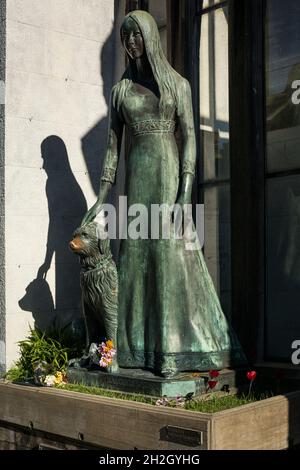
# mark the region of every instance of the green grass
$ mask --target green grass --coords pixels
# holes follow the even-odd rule
[[[68,383],[70,384],[65,384],[58,387],[59,388],[65,390],[78,392],[87,394],[92,395],[96,395],[106,397],[133,401],[143,403],[151,404],[155,405],[156,398],[148,397],[144,395],[124,393],[110,390],[104,389],[98,387],[88,386],[81,384],[72,384]]]
[[[274,395],[270,392],[266,393],[245,395],[244,394],[240,395],[216,396],[212,395],[209,400],[205,400],[202,398],[192,400],[184,405],[186,410],[201,412],[206,413],[213,413],[241,406],[247,404],[263,400],[264,399],[269,398]]]
[[[265,393],[259,393],[248,395],[234,395],[220,396],[212,394],[210,396],[202,395],[201,397],[193,399],[185,403],[181,409],[206,413],[213,413],[240,406],[262,400],[274,395],[270,392]],[[144,395],[135,394],[131,394],[108,390],[97,387],[88,386],[81,384],[65,384],[59,387],[60,389],[105,397],[114,398],[155,405],[157,398],[153,397],[148,397]],[[175,408],[175,400],[170,400],[170,404],[168,407]]]

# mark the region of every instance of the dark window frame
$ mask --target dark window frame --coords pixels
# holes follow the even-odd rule
[[[265,2],[261,0],[229,0],[229,68],[230,150],[231,172],[232,276],[232,320],[250,362],[262,361],[264,357],[265,275],[265,110],[264,57],[264,18]]]
[[[267,257],[265,256],[266,269],[265,272],[265,283],[266,287],[264,308],[264,323],[265,327],[264,336],[264,351],[263,358],[265,362],[280,363],[290,364],[290,360],[285,357],[281,357],[278,355],[274,355],[268,351],[267,345],[268,338],[267,331],[270,320],[268,317],[267,300],[268,302],[267,288],[268,284],[267,279]],[[268,182],[274,180],[292,176],[300,176],[300,164],[291,169],[273,170],[268,170],[267,153],[267,145],[265,145],[265,158],[264,181],[264,188],[265,194],[266,208],[267,210],[267,188]],[[264,26],[266,25],[267,11],[267,0],[262,0],[264,5],[264,17],[263,15]],[[267,251],[267,223],[265,217],[265,246]],[[263,43],[265,46],[266,32],[264,29],[264,34]],[[265,137],[267,142],[267,129],[265,125]],[[265,111],[266,109],[266,99],[263,104]],[[266,88],[267,84],[264,77],[264,84]],[[267,93],[265,89],[265,97]],[[298,335],[295,333],[295,337]],[[292,354],[292,348],[291,351]]]
[[[125,9],[125,14],[129,13],[130,11],[137,10],[143,10],[148,11],[148,0],[126,0]]]

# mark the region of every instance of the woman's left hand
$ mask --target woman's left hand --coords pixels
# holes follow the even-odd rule
[[[192,212],[191,202],[190,198],[188,194],[181,194],[178,198],[176,202],[176,206],[174,212],[173,222],[174,222],[176,229],[176,233],[180,234],[178,233],[184,234],[185,229],[187,226],[191,218]]]
[[[176,203],[177,204],[180,206],[181,206],[182,210],[184,209],[184,206],[191,204],[191,200],[190,196],[186,193],[184,193],[180,195],[177,200]]]

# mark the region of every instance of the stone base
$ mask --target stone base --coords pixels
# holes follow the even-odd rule
[[[120,369],[118,374],[111,374],[98,370],[90,370],[82,368],[68,368],[68,379],[70,383],[76,383],[129,393],[141,394],[149,396],[160,397],[164,396],[171,397],[178,395],[185,396],[189,394],[196,396],[207,392],[209,376],[208,372],[195,373],[191,372],[180,373],[173,378],[166,378],[155,376],[152,372],[139,369]],[[236,389],[242,387],[247,383],[246,374],[245,369],[230,370],[232,369],[223,369],[217,379],[218,382],[213,391]]]

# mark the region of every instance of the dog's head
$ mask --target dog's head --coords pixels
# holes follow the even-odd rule
[[[70,249],[76,254],[82,257],[90,257],[95,258],[100,255],[105,256],[111,256],[110,247],[110,243],[108,238],[104,239],[101,235],[101,230],[99,224],[92,222],[83,226],[82,226],[75,230],[73,237],[69,244]]]

